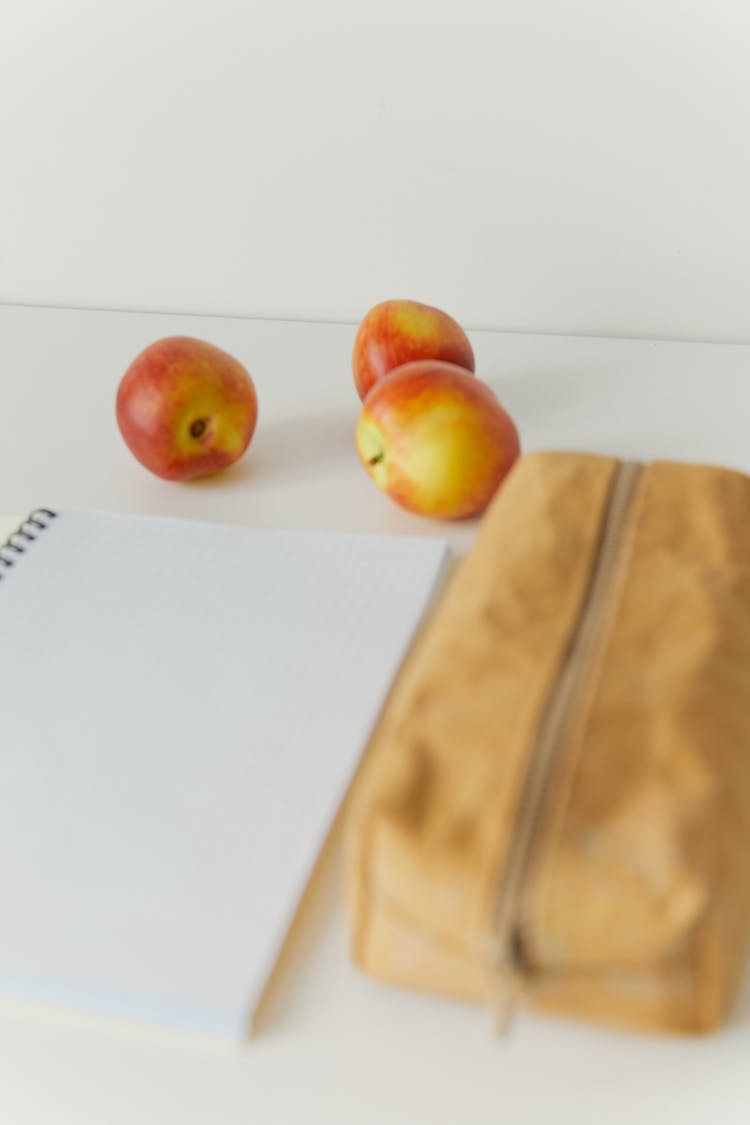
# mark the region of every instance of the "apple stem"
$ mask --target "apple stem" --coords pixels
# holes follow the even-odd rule
[[[384,459],[385,454],[382,451],[368,459],[368,464],[373,466],[380,462]]]

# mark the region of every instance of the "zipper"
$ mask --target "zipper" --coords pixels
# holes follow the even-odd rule
[[[524,965],[520,923],[523,894],[555,761],[582,699],[587,676],[593,669],[603,629],[606,625],[611,593],[618,575],[621,551],[637,485],[643,467],[639,462],[626,461],[619,464],[611,487],[587,594],[567,653],[554,686],[548,697],[530,756],[504,872],[493,910],[492,945],[495,981],[493,1006],[498,1033],[506,1033],[515,1011]]]

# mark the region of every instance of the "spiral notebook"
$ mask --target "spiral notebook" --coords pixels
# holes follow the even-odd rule
[[[62,1006],[235,1038],[244,1037],[313,866],[408,645],[444,573],[448,548],[436,539],[259,531],[179,520],[39,509],[18,527],[0,550],[0,889],[0,998]]]

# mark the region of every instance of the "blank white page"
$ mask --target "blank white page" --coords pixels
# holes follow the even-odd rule
[[[437,539],[269,532],[156,518],[62,512],[0,579],[0,996],[85,1009],[234,1038],[245,1034],[301,894],[412,636],[445,570],[447,547]]]

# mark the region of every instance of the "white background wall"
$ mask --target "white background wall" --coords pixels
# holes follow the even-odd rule
[[[440,303],[473,327],[748,341],[750,238],[750,4],[741,0],[276,0],[0,0],[0,300],[356,320],[374,300],[405,294]]]

